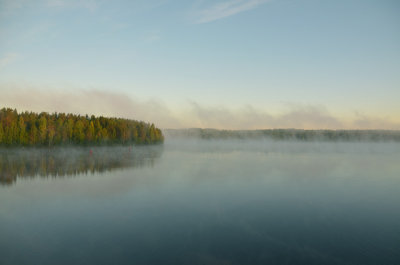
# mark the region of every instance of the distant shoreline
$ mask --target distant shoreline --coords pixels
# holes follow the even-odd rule
[[[178,137],[204,139],[259,139],[282,140],[313,141],[363,141],[370,142],[389,141],[400,142],[400,131],[396,130],[314,130],[292,129],[271,129],[249,130],[222,130],[214,129],[190,128],[188,129],[164,129],[163,131],[166,137]]]

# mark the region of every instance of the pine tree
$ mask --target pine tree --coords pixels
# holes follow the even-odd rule
[[[34,122],[31,126],[29,136],[29,144],[32,145],[36,145],[38,142],[38,130],[35,123]]]
[[[80,119],[75,123],[73,135],[73,140],[77,143],[83,143],[85,138],[84,129],[84,125],[83,123]]]
[[[26,145],[27,143],[27,137],[26,126],[23,117],[21,117],[23,116],[19,117],[18,124],[19,135],[18,142],[23,145]]]
[[[0,147],[3,143],[3,141],[4,133],[3,126],[0,120]]]
[[[75,123],[72,117],[70,117],[72,116],[68,117],[65,128],[67,134],[67,138],[71,141],[73,138],[73,132]]]
[[[54,123],[49,118],[49,122],[47,130],[47,139],[49,147],[53,142],[53,138],[54,139],[56,133],[56,129]]]
[[[88,143],[92,143],[94,139],[95,134],[95,130],[94,126],[93,121],[90,121],[88,128],[87,126],[86,135],[86,140]]]
[[[39,141],[41,144],[45,144],[46,143],[47,131],[47,121],[45,117],[43,115],[39,120]]]

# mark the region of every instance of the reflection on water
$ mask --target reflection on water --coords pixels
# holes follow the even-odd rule
[[[38,154],[32,155],[32,150],[2,154],[3,172],[5,164],[17,179],[16,185],[0,186],[0,264],[20,265],[25,264],[60,265],[81,264],[89,265],[128,264],[191,264],[226,264],[367,265],[400,265],[400,145],[391,143],[316,143],[249,141],[190,141],[177,139],[165,143],[163,149],[144,147],[130,151],[126,148],[118,149],[93,149],[90,156],[90,149],[61,149],[50,154],[38,149]],[[72,178],[42,178],[37,176],[60,176],[68,172],[77,176]],[[92,172],[94,176],[88,177],[83,174]],[[22,176],[36,176],[32,180]]]
[[[0,151],[0,184],[7,185],[15,183],[18,177],[55,177],[74,176],[82,174],[88,174],[101,173],[124,168],[149,166],[153,166],[156,160],[161,156],[163,146],[156,146],[146,147],[142,146],[136,147],[129,146],[125,147],[120,146],[118,147],[85,147],[75,148],[71,147],[63,148],[53,148],[49,149],[45,148],[11,149],[4,149]]]

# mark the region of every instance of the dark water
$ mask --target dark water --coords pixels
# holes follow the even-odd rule
[[[0,150],[0,264],[243,264],[400,264],[400,144],[384,143],[330,143],[195,141],[171,140],[161,147],[55,149],[51,150]]]

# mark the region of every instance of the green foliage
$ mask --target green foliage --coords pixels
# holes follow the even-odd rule
[[[22,116],[20,116],[18,121],[18,125],[19,137],[17,140],[19,142],[25,145],[26,143],[27,145],[27,140],[26,125]]]
[[[44,144],[46,143],[47,129],[47,121],[45,116],[41,116],[39,120],[39,139],[40,143]],[[41,115],[46,115],[42,113]]]
[[[0,123],[0,146],[3,142],[4,131],[2,123]]]
[[[18,113],[15,109],[4,108],[0,110],[0,146],[47,146],[73,144],[86,145],[121,144],[147,144],[162,143],[164,139],[162,132],[152,124],[142,122],[128,119],[87,116],[59,113],[50,114],[43,112],[39,114],[31,112]]]

